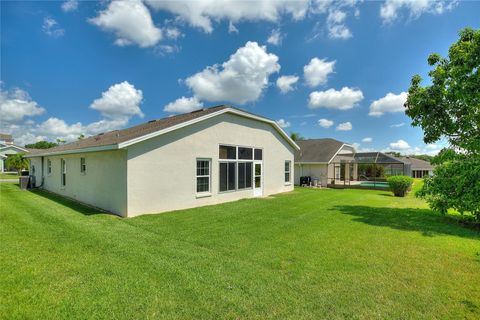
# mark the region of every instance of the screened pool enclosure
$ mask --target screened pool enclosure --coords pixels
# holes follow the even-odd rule
[[[328,171],[328,187],[341,187],[376,188],[387,188],[388,185],[386,181],[387,177],[397,175],[405,175],[409,170],[408,165],[392,156],[379,152],[363,152],[352,155],[336,162],[332,162]]]

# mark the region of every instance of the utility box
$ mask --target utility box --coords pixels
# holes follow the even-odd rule
[[[20,188],[22,190],[27,190],[28,186],[29,186],[30,176],[21,176],[20,178],[19,176]]]

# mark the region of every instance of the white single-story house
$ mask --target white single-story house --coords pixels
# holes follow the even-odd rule
[[[0,132],[0,172],[5,172],[9,168],[6,168],[5,163],[6,159],[11,155],[19,153],[25,153],[29,152],[29,150],[13,144],[13,139],[11,135],[7,134],[1,134]]]
[[[295,168],[294,173],[296,186],[301,184],[300,177],[308,176],[314,181],[316,180],[322,187],[326,187],[336,181],[338,184],[346,169],[346,176],[356,175],[357,167],[355,163],[351,166],[342,166],[342,162],[353,162],[356,151],[352,145],[330,138],[323,139],[312,139],[296,141],[300,148],[295,154]]]
[[[422,178],[425,176],[433,176],[433,166],[427,161],[413,157],[405,156],[407,157],[396,157],[400,160],[409,165],[410,170],[411,171],[406,174],[414,178]]]
[[[254,197],[261,197],[293,190],[294,174],[293,170],[294,154],[300,147],[272,120],[228,106],[222,105],[162,119],[154,120],[130,128],[103,133],[49,149],[33,151],[26,156],[30,159],[30,170],[35,186],[126,217],[201,206]]]

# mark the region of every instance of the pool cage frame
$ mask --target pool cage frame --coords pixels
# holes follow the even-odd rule
[[[364,152],[350,155],[352,160],[342,160],[330,163],[327,172],[327,186],[333,188],[359,188],[380,189],[384,190],[387,186],[386,181],[386,177],[394,175],[406,175],[410,165],[389,155],[379,152]]]

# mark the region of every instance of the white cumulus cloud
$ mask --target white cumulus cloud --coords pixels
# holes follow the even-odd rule
[[[283,119],[280,119],[275,122],[282,128],[287,128],[291,126],[291,123]]]
[[[374,140],[370,137],[366,137],[362,139],[362,142],[366,143],[370,143]]]
[[[37,116],[45,112],[45,109],[41,107],[33,100],[31,98],[28,93],[18,88],[11,91],[4,91],[0,86],[0,115],[2,124],[5,123],[16,123],[20,122],[24,120],[24,118]]]
[[[394,112],[402,112],[405,110],[404,105],[407,99],[408,94],[406,92],[402,92],[398,95],[388,92],[386,96],[374,101],[370,106],[369,116],[380,116],[387,112],[393,113]]]
[[[352,126],[351,122],[343,122],[345,123],[340,123],[336,128],[337,131],[348,131],[352,130],[353,126]]]
[[[107,8],[99,13],[96,17],[89,19],[91,23],[98,26],[102,29],[114,33],[116,37],[115,44],[121,46],[135,44],[141,47],[151,47],[158,43],[162,38],[162,34],[161,29],[157,28],[154,24],[148,8],[139,0],[118,0],[110,2]]]
[[[164,111],[168,112],[177,113],[185,113],[200,109],[203,107],[203,103],[202,103],[195,97],[185,98],[187,97],[181,96],[183,97],[179,98],[173,102],[168,103],[164,108]]]
[[[335,123],[332,121],[327,119],[321,118],[323,119],[319,119],[318,122],[319,126],[323,127],[324,128],[329,128]]]
[[[249,1],[227,0],[179,1],[168,1],[146,0],[146,2],[152,9],[166,11],[176,16],[176,20],[185,22],[193,27],[198,28],[207,33],[213,32],[213,21],[219,21],[226,20],[235,23],[241,21],[267,21],[274,22],[279,21],[282,16],[290,16],[297,20],[304,18],[310,7],[310,0],[299,0],[295,1],[287,0],[279,0],[273,1],[269,0]]]
[[[394,124],[390,125],[390,127],[394,128],[398,128],[404,126],[405,124],[404,122],[400,122],[402,123]]]
[[[330,38],[337,39],[347,39],[353,36],[349,28],[345,24],[344,22],[346,18],[347,14],[341,10],[336,9],[330,11],[327,18],[327,22],[328,34]]]
[[[315,91],[310,93],[309,100],[309,108],[313,109],[318,108],[325,108],[343,110],[347,110],[353,108],[357,104],[363,99],[363,94],[361,90],[347,87],[343,87],[340,91],[333,89],[329,89],[325,91]]]
[[[286,76],[281,76],[277,79],[276,84],[276,85],[283,94],[287,93],[294,90],[294,85],[298,82],[299,78],[300,77],[292,75],[288,75]]]
[[[334,67],[336,62],[335,60],[331,61],[327,61],[326,59],[321,59],[314,57],[308,64],[304,66],[304,77],[308,86],[313,87],[323,84],[327,83],[328,75],[334,71]]]
[[[267,53],[265,46],[260,46],[255,42],[247,42],[245,46],[238,49],[235,53],[231,55],[229,60],[220,65],[209,66],[202,71],[189,77],[184,81],[198,99],[210,101],[226,101],[238,104],[244,104],[252,101],[256,101],[268,84],[268,79],[271,74],[280,71],[279,59],[275,54]]]
[[[404,150],[412,148],[410,146],[405,140],[399,139],[398,141],[390,143],[389,145],[392,150]]]
[[[127,118],[136,115],[143,117],[143,114],[140,107],[143,97],[142,91],[137,89],[127,81],[126,81],[110,86],[108,90],[102,93],[102,97],[93,101],[89,108],[100,111],[103,116],[111,119],[127,117]]]
[[[22,145],[42,140],[54,141],[57,139],[68,141],[74,141],[82,134],[87,136],[113,130],[120,129],[126,126],[133,115],[143,116],[139,107],[142,99],[141,91],[136,89],[127,82],[124,82],[119,84],[111,86],[110,89],[103,93],[101,98],[96,100],[92,103],[91,107],[101,112],[103,119],[87,124],[83,124],[79,122],[69,124],[64,120],[57,117],[50,117],[41,123],[37,123],[30,118],[43,114],[46,110],[33,101],[25,91],[18,89],[9,92],[0,90],[0,113],[2,117],[0,124],[0,132],[8,133],[13,135],[17,144]],[[28,116],[29,120],[25,120]]]
[[[384,22],[385,23],[391,23],[399,18],[400,12],[403,10],[407,11],[410,19],[415,19],[419,17],[424,13],[437,14],[442,14],[455,8],[458,2],[457,0],[419,0],[415,1],[409,0],[386,0],[382,5],[380,9],[380,15]]]

